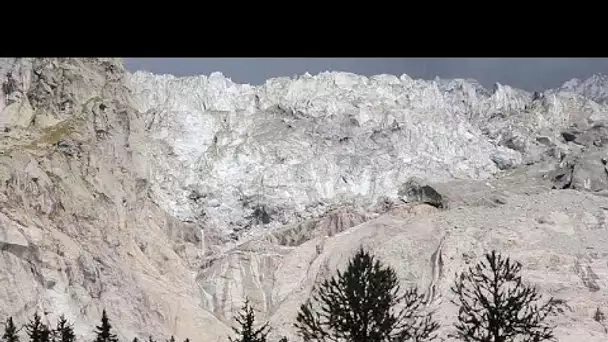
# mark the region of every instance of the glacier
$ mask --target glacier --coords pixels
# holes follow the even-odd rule
[[[591,116],[596,120],[606,117],[608,107],[594,101],[603,95],[582,84],[575,89],[572,80],[559,89],[536,94],[499,84],[489,91],[473,80],[416,80],[406,76],[379,75],[367,77],[341,72],[324,72],[314,76],[306,74],[293,78],[274,78],[259,86],[236,84],[218,72],[205,76],[179,77],[135,71],[127,81],[137,108],[144,113],[148,132],[154,141],[148,151],[150,179],[158,202],[171,213],[182,220],[200,223],[234,238],[319,216],[338,206],[348,205],[369,208],[382,198],[396,198],[399,187],[408,179],[416,177],[436,182],[458,179],[481,180],[499,176],[503,172],[523,164],[530,164],[564,152],[565,147],[558,140],[560,130]]]

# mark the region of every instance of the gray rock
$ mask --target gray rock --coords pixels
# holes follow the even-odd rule
[[[512,168],[516,166],[516,160],[510,156],[504,153],[500,152],[496,152],[491,155],[490,158],[496,165],[500,170],[507,170]]]
[[[572,181],[571,187],[575,189],[579,189],[587,191],[595,192],[603,190],[608,190],[608,174],[606,171],[606,164],[602,159],[608,155],[608,151],[604,150],[600,150],[598,151],[589,151],[580,156],[573,168]]]
[[[447,200],[430,185],[425,183],[422,179],[416,178],[411,178],[403,184],[398,193],[398,194],[406,203],[413,203],[417,202],[429,204],[438,208],[443,208],[447,207]]]

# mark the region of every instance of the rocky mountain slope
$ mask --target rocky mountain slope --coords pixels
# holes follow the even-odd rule
[[[597,75],[585,81],[573,80],[556,89],[534,94],[500,85],[489,91],[472,80],[422,80],[384,75],[368,78],[343,72],[268,80],[262,87],[235,84],[220,74],[182,78],[138,72],[130,75],[118,59],[5,59],[0,62],[0,230],[0,313],[23,320],[37,310],[52,322],[60,312],[76,323],[77,333],[87,338],[105,306],[124,340],[154,334],[203,341],[226,340],[233,314],[248,296],[262,319],[270,319],[274,336],[285,335],[297,341],[291,325],[299,304],[306,299],[314,283],[342,265],[359,244],[366,245],[398,270],[404,281],[427,289],[446,324],[454,317],[447,290],[455,273],[490,248],[497,248],[524,262],[527,278],[568,305],[557,319],[560,341],[603,341],[608,337],[603,323],[592,319],[596,309],[608,311],[606,299],[608,180],[605,144],[608,138],[605,76]]]

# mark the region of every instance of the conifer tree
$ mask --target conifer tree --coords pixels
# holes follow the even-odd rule
[[[57,323],[56,327],[54,331],[56,339],[56,342],[75,342],[75,336],[74,332],[73,327],[64,316],[65,315],[61,315]]]
[[[169,339],[165,341],[168,342],[176,342],[175,339],[175,338],[172,334]]]
[[[19,339],[15,325],[14,325],[12,317],[9,317],[6,322],[4,332],[2,338],[3,342],[19,342]]]
[[[44,336],[44,325],[41,320],[41,318],[36,311],[33,317],[26,325],[26,331],[29,338],[29,342],[48,342],[43,340]]]
[[[105,308],[102,313],[101,324],[100,326],[96,326],[96,331],[97,336],[96,337],[95,342],[118,342],[118,338],[112,331],[112,327],[107,316]]]
[[[139,339],[136,337],[135,336],[132,342],[139,342]]]
[[[452,302],[460,307],[458,318],[455,324],[456,332],[455,337],[464,342],[502,342],[523,341],[540,342],[554,339],[553,327],[545,322],[546,318],[556,310],[556,303],[552,298],[542,303],[540,296],[535,287],[523,283],[520,273],[522,266],[519,262],[514,262],[508,257],[503,257],[495,251],[485,254],[485,259],[481,261],[456,278],[452,291],[457,297]]]
[[[53,342],[54,338],[53,337],[53,333],[51,329],[45,324],[44,323],[41,327],[40,341],[43,342]]]
[[[238,337],[236,338],[229,337],[230,342],[265,342],[270,329],[267,322],[257,329],[254,328],[255,320],[255,314],[247,298],[241,312],[236,316],[236,321],[240,327],[232,327]]]
[[[305,342],[315,341],[319,342],[332,341],[364,342],[415,341],[419,342],[432,340],[439,324],[433,320],[432,313],[424,313],[425,299],[423,294],[419,294],[417,288],[413,287],[401,293],[396,272],[390,267],[384,266],[370,254],[361,247],[351,259],[344,272],[338,271],[336,276],[326,280],[313,290],[312,298],[301,306],[296,321],[295,326]],[[403,305],[401,309],[397,309],[397,305]]]

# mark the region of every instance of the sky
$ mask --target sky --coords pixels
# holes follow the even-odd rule
[[[156,74],[172,74],[176,76],[208,75],[215,71],[219,71],[236,83],[246,83],[254,85],[263,84],[267,78],[301,75],[307,72],[313,75],[326,71],[344,71],[370,76],[378,74],[408,75],[413,78],[434,79],[437,75],[441,78],[471,78],[477,80],[486,87],[492,87],[496,82],[531,91],[540,91],[559,86],[571,78],[586,78],[595,73],[608,74],[608,58],[124,58],[128,71],[146,70]]]

